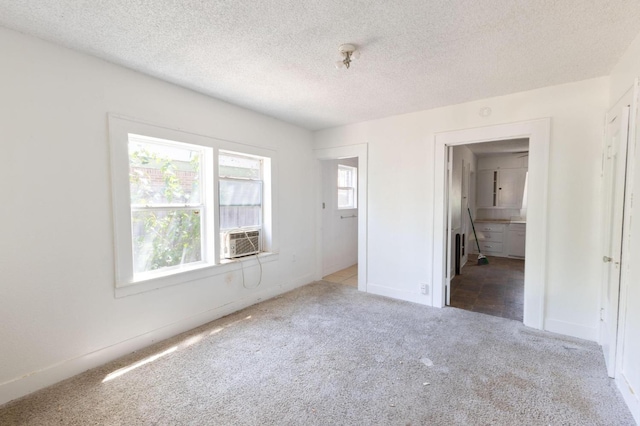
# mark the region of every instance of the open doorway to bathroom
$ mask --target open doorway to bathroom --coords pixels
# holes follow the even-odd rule
[[[321,161],[322,177],[322,270],[323,280],[355,287],[358,288],[358,157]]]
[[[524,280],[529,145],[529,138],[524,138],[455,146],[450,148],[449,208],[451,272],[449,305],[453,307],[523,321],[524,301]],[[478,261],[479,252],[486,257],[486,261]]]

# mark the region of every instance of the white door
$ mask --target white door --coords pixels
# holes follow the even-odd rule
[[[602,346],[609,376],[615,377],[616,341],[618,320],[620,281],[620,262],[622,251],[622,245],[624,198],[628,137],[629,116],[631,97],[630,94],[616,104],[607,114],[605,139],[604,143],[602,180],[603,184],[603,233],[604,237],[601,299],[600,324],[600,342]]]
[[[451,194],[453,175],[453,147],[450,146],[445,148],[447,149],[447,171],[445,193],[445,200],[446,210],[445,214],[447,219],[446,231],[447,239],[447,246],[445,251],[447,259],[446,260],[445,296],[445,305],[450,305],[451,281],[453,277],[452,271],[453,259],[454,236],[452,232],[452,217]]]
[[[463,158],[462,177],[462,199],[460,216],[461,214],[461,245],[464,249],[461,253],[461,258],[460,262],[461,266],[467,262],[468,258],[468,249],[467,244],[469,232],[469,218],[468,209],[470,205],[469,202],[469,198],[470,168],[471,164],[466,162]]]

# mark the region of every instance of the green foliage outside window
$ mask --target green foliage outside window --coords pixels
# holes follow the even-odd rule
[[[134,272],[138,273],[195,262],[202,261],[201,236],[202,209],[200,203],[200,176],[201,156],[199,152],[181,148],[158,148],[155,144],[137,143],[130,145],[130,183],[132,214],[133,260]],[[167,151],[178,152],[178,158],[189,156],[190,160],[181,160]]]

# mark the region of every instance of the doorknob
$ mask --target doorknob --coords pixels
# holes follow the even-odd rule
[[[603,256],[603,262],[607,263],[612,261],[613,260],[612,258],[607,256]]]

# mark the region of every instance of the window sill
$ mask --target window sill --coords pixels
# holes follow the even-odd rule
[[[249,260],[255,260],[256,256],[248,256],[243,258],[231,259],[222,259],[220,264],[212,265],[207,265],[163,276],[154,277],[146,280],[129,283],[116,284],[115,293],[115,298],[120,298],[160,289],[171,286],[178,285],[239,270],[242,268],[241,262]],[[277,252],[264,252],[257,255],[263,264],[278,260],[279,256]]]

